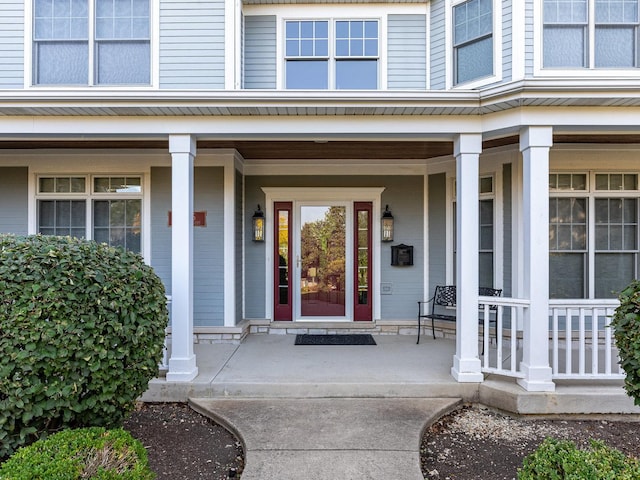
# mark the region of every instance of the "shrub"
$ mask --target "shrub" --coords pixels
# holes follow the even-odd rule
[[[0,291],[4,293],[0,303],[0,459],[7,457],[18,447],[32,442],[48,433],[67,428],[97,426],[118,427],[134,405],[135,400],[148,387],[148,381],[157,375],[168,316],[163,283],[139,255],[93,242],[69,238],[40,236],[24,237],[0,235]]]
[[[562,441],[552,438],[547,438],[535,451],[524,459],[523,466],[518,472],[518,480],[556,479],[575,480],[631,480],[640,478],[640,466],[637,459],[625,456],[622,452],[607,446],[602,442],[592,440],[589,450],[580,450],[572,441]]]
[[[142,444],[123,429],[107,430],[101,427],[90,428],[65,430],[21,448],[0,467],[0,480],[62,480],[89,479],[108,480],[112,479],[145,480],[155,478],[155,474],[148,467],[147,453]]]
[[[640,406],[640,281],[635,280],[619,294],[620,305],[616,310],[612,322],[616,343],[619,353],[621,366],[626,373],[625,384],[625,390],[634,400],[635,404]]]

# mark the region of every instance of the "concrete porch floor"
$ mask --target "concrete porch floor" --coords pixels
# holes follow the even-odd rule
[[[403,335],[374,335],[376,346],[294,346],[295,335],[249,335],[241,344],[196,344],[194,348],[200,373],[193,381],[184,383],[168,382],[163,378],[153,379],[141,400],[150,402],[185,401],[191,398],[407,398],[450,398],[485,405],[513,413],[539,415],[570,414],[640,414],[640,407],[636,407],[623,390],[621,382],[566,382],[557,384],[556,391],[550,393],[526,392],[511,379],[488,374],[482,383],[457,383],[450,374],[456,341],[448,339],[423,337],[417,346],[415,336]]]

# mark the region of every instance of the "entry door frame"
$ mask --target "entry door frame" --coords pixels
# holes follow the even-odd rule
[[[265,226],[265,270],[264,274],[265,282],[265,317],[273,322],[274,306],[273,294],[274,290],[274,226],[277,219],[269,218],[273,213],[274,202],[293,202],[295,216],[298,204],[306,202],[351,202],[349,209],[353,211],[353,202],[371,202],[373,208],[371,232],[373,238],[371,256],[373,263],[372,279],[373,287],[379,286],[381,279],[381,246],[379,241],[381,233],[381,195],[386,187],[262,187],[265,197],[265,211],[267,215]],[[379,288],[373,288],[372,321],[380,319],[381,304]],[[353,307],[347,313],[347,317],[343,321],[354,321]],[[295,319],[297,306],[293,305],[294,321]],[[293,263],[297,260],[293,258]]]

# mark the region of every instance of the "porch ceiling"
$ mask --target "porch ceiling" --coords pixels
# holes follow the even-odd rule
[[[204,140],[198,142],[198,149],[236,149],[245,160],[330,160],[351,159],[368,160],[385,159],[390,160],[413,159],[427,159],[453,155],[453,143],[448,141],[329,141],[325,142],[307,141],[269,141],[265,140],[245,141],[218,141]],[[168,141],[157,139],[125,140],[48,140],[32,141],[26,140],[0,141],[0,150],[105,149],[149,149],[168,150]],[[573,134],[560,134],[553,137],[554,144],[640,144],[640,134]],[[505,146],[518,144],[520,138],[516,135],[483,141],[483,150]]]

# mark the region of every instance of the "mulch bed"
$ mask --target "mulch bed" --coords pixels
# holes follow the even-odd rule
[[[151,468],[157,475],[157,480],[201,479],[212,480],[226,480],[230,478],[239,478],[244,464],[244,456],[241,443],[228,431],[214,422],[190,409],[186,404],[148,404],[139,405],[124,424],[125,428],[146,447]]]

